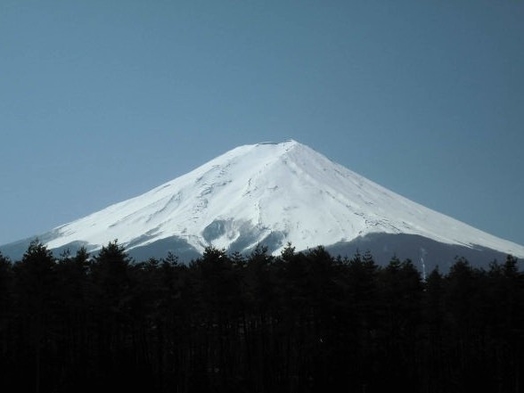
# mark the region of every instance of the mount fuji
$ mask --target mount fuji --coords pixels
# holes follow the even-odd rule
[[[57,253],[69,248],[72,252],[83,245],[90,252],[95,252],[115,238],[135,258],[163,257],[170,251],[186,260],[196,257],[208,246],[244,253],[252,251],[258,244],[266,246],[271,253],[278,254],[289,243],[299,251],[322,245],[333,252],[350,256],[358,250],[371,252],[376,259],[387,261],[394,255],[419,262],[424,269],[437,264],[452,263],[455,256],[462,256],[487,263],[510,255],[524,259],[524,247],[496,237],[409,200],[337,164],[303,144],[292,140],[282,143],[262,143],[237,147],[188,173],[136,197],[116,204],[38,236],[39,240]],[[4,254],[16,259],[24,252],[31,239],[26,239],[0,247]]]

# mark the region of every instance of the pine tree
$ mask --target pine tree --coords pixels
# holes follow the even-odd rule
[[[0,252],[0,390],[5,391],[9,390],[9,375],[12,375],[11,367],[13,367],[12,354],[16,353],[17,349],[14,345],[15,340],[13,338],[14,329],[13,322],[16,310],[13,303],[14,299],[13,293],[14,289],[12,262]]]
[[[53,358],[52,338],[56,332],[57,320],[56,322],[58,297],[57,291],[56,262],[51,251],[36,239],[30,244],[21,261],[16,263],[13,268],[15,276],[17,308],[19,312],[20,337],[24,337],[25,345],[20,343],[25,350],[20,354],[26,358],[19,359],[29,367],[27,373],[30,377],[23,380],[27,383],[32,382],[36,392],[45,391],[48,384],[56,377],[48,368]]]

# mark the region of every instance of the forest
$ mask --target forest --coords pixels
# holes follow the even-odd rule
[[[370,393],[398,389],[404,392],[520,392],[524,390],[524,277],[517,259],[509,255],[505,261],[493,261],[488,268],[478,268],[463,258],[456,258],[447,273],[435,269],[424,279],[411,261],[393,257],[387,266],[378,266],[369,251],[349,257],[331,256],[322,246],[298,253],[289,243],[279,256],[272,256],[260,245],[249,256],[208,248],[200,258],[183,265],[171,252],[162,260],[133,261],[117,241],[109,243],[93,256],[84,249],[56,257],[42,244],[35,240],[20,260],[12,261],[0,254],[0,391],[48,393],[109,391],[184,392],[274,393],[343,392]]]

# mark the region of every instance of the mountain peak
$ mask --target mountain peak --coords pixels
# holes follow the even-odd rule
[[[298,250],[322,245],[326,246],[347,242],[373,234],[404,234],[421,236],[440,243],[470,247],[482,246],[524,258],[524,247],[495,237],[402,197],[332,161],[310,148],[294,140],[279,143],[269,142],[240,146],[221,155],[190,172],[139,196],[113,205],[91,215],[61,226],[41,237],[52,250],[74,244],[84,244],[95,250],[115,239],[130,249],[173,238],[200,253],[208,246],[243,252],[251,250],[259,243],[268,245],[271,251],[277,253],[290,241]]]
[[[300,144],[300,143],[292,139],[288,139],[288,140],[281,142],[268,141],[260,142],[254,145],[254,146],[267,145],[291,145]]]

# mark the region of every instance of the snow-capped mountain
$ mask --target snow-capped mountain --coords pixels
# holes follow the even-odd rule
[[[245,253],[260,243],[268,246],[271,252],[278,253],[289,241],[298,251],[320,245],[328,246],[344,244],[375,235],[413,235],[441,244],[476,249],[489,249],[520,258],[524,257],[524,247],[491,235],[407,199],[335,163],[308,147],[295,141],[288,141],[283,143],[263,143],[238,147],[175,179],[137,197],[118,203],[85,217],[59,227],[39,237],[51,249],[73,248],[84,244],[91,252],[116,239],[130,251],[154,245],[163,245],[174,252],[187,251],[202,252],[207,245]]]

